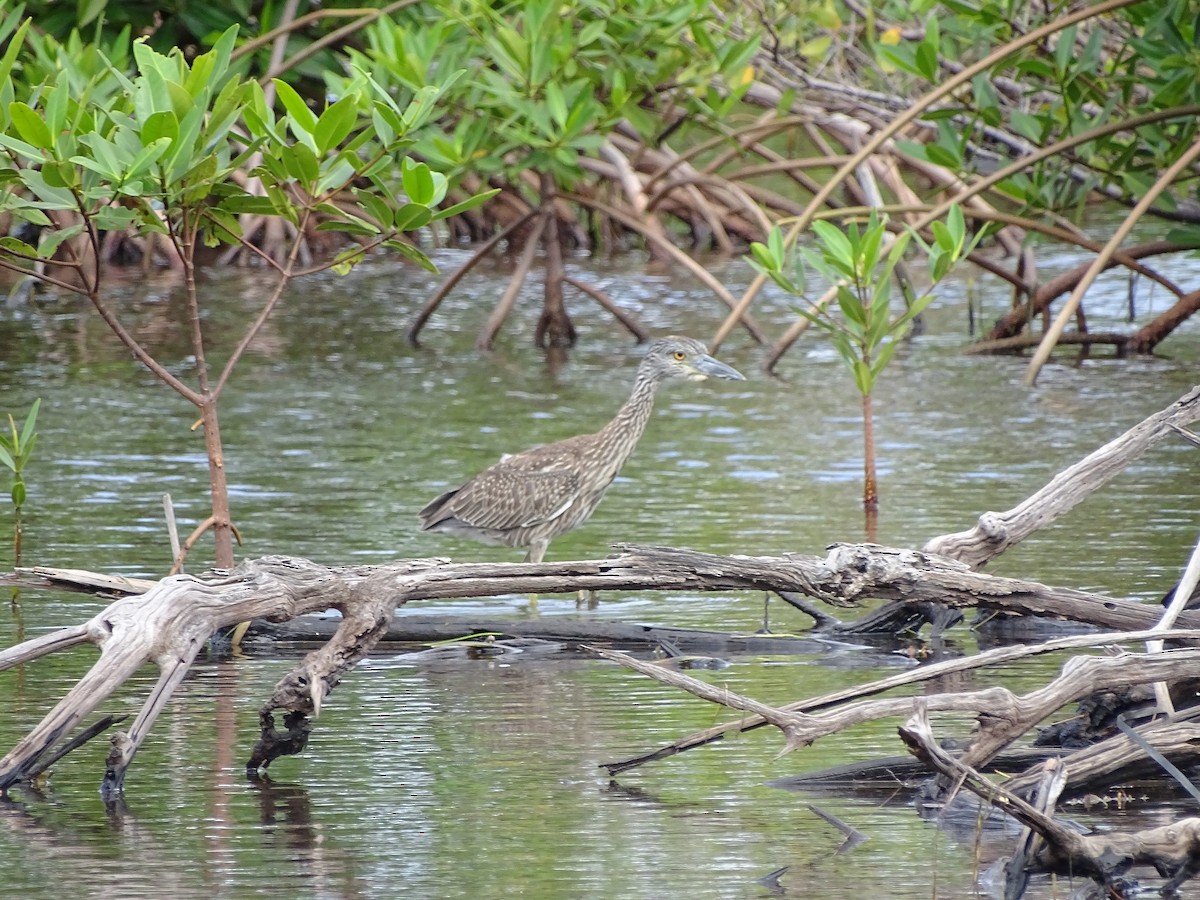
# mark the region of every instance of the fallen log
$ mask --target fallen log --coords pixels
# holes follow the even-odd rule
[[[870,699],[879,693],[954,673],[1050,651],[1047,646],[1005,649],[969,658],[948,661],[828,695],[779,707],[769,706],[681,672],[664,669],[622,653],[602,648],[591,648],[594,653],[718,705],[749,714],[639,757],[601,765],[610,775],[766,724],[779,728],[786,736],[782,755],[849,728],[877,719],[909,715],[913,702],[912,698]],[[1135,685],[1194,679],[1200,674],[1200,648],[1186,648],[1163,653],[1071,657],[1056,680],[1037,690],[1020,696],[998,686],[967,692],[946,692],[922,698],[928,711],[974,713],[978,724],[959,761],[976,769],[987,764],[1029,730],[1070,703],[1098,691]],[[1143,641],[1159,632],[1100,634],[1054,641],[1054,649]],[[1127,761],[1145,758],[1145,754],[1132,747],[1125,750]],[[1179,638],[1196,640],[1200,631],[1179,632]]]
[[[398,614],[376,646],[380,649],[389,644],[422,645],[485,636],[498,640],[527,639],[559,643],[567,650],[576,650],[581,644],[598,642],[625,648],[653,648],[669,642],[684,652],[718,655],[812,653],[824,645],[810,638],[776,634],[735,634],[730,632],[560,617],[520,620],[498,617]],[[286,622],[276,623],[255,619],[247,633],[246,640],[259,638],[278,644],[303,644],[322,643],[332,637],[338,626],[338,620],[330,617],[301,616]]]
[[[1082,502],[1163,439],[1177,436],[1182,428],[1200,418],[1200,386],[1196,386],[1168,407],[1148,417],[1082,460],[1059,473],[1043,488],[1006,513],[986,512],[980,515],[975,528],[959,533],[938,536],[925,543],[924,551],[959,560],[977,569],[1037,530],[1049,524]]]
[[[148,591],[119,598],[87,623],[44,635],[0,653],[0,670],[88,641],[100,649],[100,659],[47,716],[0,763],[0,791],[22,781],[43,757],[147,660],[159,666],[160,678],[128,732],[117,732],[102,787],[109,794],[120,794],[128,767],[157,716],[212,633],[247,620],[283,621],[332,608],[342,615],[331,637],[282,679],[260,711],[261,737],[246,766],[255,771],[268,767],[275,757],[301,751],[323,700],[350,668],[367,655],[391,627],[396,608],[413,599],[571,592],[582,590],[791,591],[843,606],[868,598],[930,601],[1076,619],[1109,628],[1130,629],[1150,626],[1159,614],[1155,608],[1077,591],[973,572],[962,565],[927,554],[868,545],[835,545],[826,557],[795,554],[782,557],[723,556],[673,548],[621,546],[621,552],[605,560],[543,564],[452,564],[442,559],[407,560],[384,566],[328,567],[300,558],[267,557],[206,578],[181,575],[163,579]],[[37,568],[20,571],[36,582],[80,580],[79,573]],[[1178,620],[1183,627],[1200,628],[1200,612],[1187,611]],[[287,716],[284,729],[277,729],[273,715],[280,710]]]
[[[914,699],[915,712],[899,733],[909,750],[947,780],[962,785],[997,809],[1013,817],[1041,840],[1030,841],[1007,870],[1006,898],[1020,898],[1030,871],[1090,877],[1100,890],[1096,896],[1119,898],[1141,896],[1141,886],[1128,875],[1134,865],[1150,865],[1167,880],[1160,889],[1161,896],[1176,896],[1177,889],[1200,870],[1200,818],[1185,818],[1171,824],[1129,833],[1114,831],[1085,834],[1050,815],[1062,783],[1061,767],[1069,768],[1067,761],[1049,760],[1045,765],[1052,771],[1046,787],[1048,794],[1037,808],[989,781],[960,759],[956,759],[938,745],[931,730],[924,699]]]
[[[407,560],[384,566],[328,567],[298,558],[269,557],[205,578],[174,576],[150,585],[88,573],[44,568],[20,570],[19,579],[127,593],[88,622],[35,638],[0,653],[0,670],[88,641],[101,649],[98,662],[21,742],[0,761],[0,793],[31,775],[59,743],[147,660],[159,666],[160,678],[130,729],[116,734],[102,786],[108,795],[120,795],[126,772],[147,732],[209,637],[222,628],[257,619],[277,624],[308,613],[335,609],[341,617],[331,635],[280,682],[260,711],[261,737],[246,766],[257,772],[279,756],[303,749],[325,696],[390,630],[396,608],[413,599],[616,590],[713,591],[767,591],[783,594],[803,610],[802,596],[839,606],[853,606],[865,599],[891,599],[900,610],[984,608],[1008,613],[1065,619],[1104,629],[1130,632],[1153,627],[1161,615],[1157,609],[1085,592],[1016,579],[991,577],[971,569],[1064,512],[1155,443],[1200,417],[1200,387],[1055,478],[1048,487],[1009,514],[984,514],[976,531],[932,540],[929,545],[964,559],[874,545],[835,544],[825,557],[791,554],[781,557],[724,556],[670,548],[622,546],[609,559],[548,564],[453,564],[441,559]],[[1177,624],[1184,629],[1200,629],[1200,612],[1182,611]],[[284,729],[275,728],[276,711],[285,712]]]

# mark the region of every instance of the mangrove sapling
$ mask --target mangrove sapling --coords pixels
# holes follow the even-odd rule
[[[27,495],[23,472],[32,455],[37,435],[35,430],[40,398],[34,401],[26,416],[20,432],[11,414],[8,415],[10,435],[0,434],[0,464],[11,472],[10,496],[14,509],[14,530],[13,535],[14,565],[20,566],[21,562],[23,529],[22,512]],[[16,600],[17,593],[15,588],[12,599]]]
[[[85,296],[135,358],[198,411],[209,466],[211,514],[184,545],[184,555],[200,534],[212,529],[216,566],[232,567],[234,530],[227,486],[227,463],[219,426],[218,401],[235,367],[295,279],[331,269],[343,273],[375,248],[389,248],[433,271],[430,259],[400,236],[476,206],[492,194],[484,193],[438,210],[450,189],[447,177],[400,155],[435,113],[441,92],[463,73],[443,70],[439,82],[394,95],[359,70],[333,99],[315,112],[289,84],[276,80],[273,94],[242,74],[232,60],[237,37],[236,26],[217,38],[210,51],[190,58],[177,48],[164,56],[140,40],[132,44],[133,74],[107,60],[128,58],[128,54],[105,55],[92,72],[72,56],[59,61],[66,71],[39,68],[48,38],[33,33],[27,20],[16,30],[0,63],[0,95],[18,99],[0,106],[0,142],[10,166],[0,192],[0,210],[38,230],[36,243],[0,237],[0,266],[39,283]],[[129,330],[106,290],[103,247],[109,234],[156,238],[182,272],[185,297],[179,324],[191,341],[192,376],[177,374],[172,360],[158,358]],[[220,366],[211,362],[212,340],[205,332],[196,272],[202,247],[238,246],[265,267],[264,301]],[[256,243],[247,223],[274,220],[290,238],[282,260]],[[311,240],[320,231],[339,233],[338,246],[355,241],[322,262],[306,266]]]
[[[808,321],[826,331],[851,373],[862,400],[864,455],[864,482],[863,505],[868,514],[868,534],[878,504],[872,400],[875,385],[913,321],[934,300],[933,288],[980,239],[981,231],[968,243],[964,217],[960,207],[952,205],[945,220],[932,223],[933,244],[926,244],[912,231],[901,231],[888,243],[889,222],[872,209],[863,227],[852,221],[844,231],[826,220],[816,220],[811,227],[818,241],[818,249],[800,248],[804,263],[830,283],[840,316],[833,312],[829,303],[812,303],[796,311]],[[801,297],[807,292],[804,271],[777,225],[765,243],[752,242],[750,264],[789,292]],[[922,244],[928,263],[929,285],[920,297],[914,296],[907,281],[896,279],[904,291],[905,308],[897,314],[892,313],[891,292],[896,271],[913,236]]]

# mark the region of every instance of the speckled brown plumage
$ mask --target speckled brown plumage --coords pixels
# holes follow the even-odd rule
[[[639,366],[631,395],[612,420],[597,432],[531,448],[503,459],[457,488],[440,495],[418,512],[422,530],[439,531],[492,543],[527,548],[527,562],[541,562],[551,540],[588,520],[641,437],[651,413],[657,388],[663,381],[676,378],[703,380],[709,377],[743,380],[741,373],[709,356],[703,343],[685,337],[668,337],[652,343]]]

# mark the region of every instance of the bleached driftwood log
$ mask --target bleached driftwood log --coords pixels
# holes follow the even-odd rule
[[[246,562],[235,571],[204,578],[182,575],[164,579],[144,593],[118,599],[89,622],[36,638],[0,653],[0,670],[88,641],[100,649],[100,659],[47,716],[0,763],[0,791],[16,783],[147,660],[159,666],[160,678],[129,731],[116,734],[104,781],[106,791],[120,792],[129,763],[164,705],[211,634],[236,623],[257,618],[277,621],[332,608],[344,617],[328,644],[309,654],[279,684],[261,711],[262,734],[247,766],[265,768],[277,756],[302,750],[321,702],[349,668],[369,652],[387,628],[396,608],[409,600],[585,590],[792,591],[844,605],[868,597],[968,605],[1071,618],[1111,629],[1150,628],[1156,612],[1144,606],[1077,591],[973,572],[959,564],[920,553],[866,545],[836,545],[825,558],[797,554],[784,557],[723,556],[667,548],[623,547],[623,552],[604,560],[545,564],[452,564],[440,559],[409,560],[389,565],[329,568],[301,558],[272,557]],[[1180,626],[1200,628],[1200,612],[1184,612]],[[30,578],[51,579],[62,575],[51,569],[30,569]],[[273,715],[282,709],[285,729],[276,729]]]
[[[1052,795],[1040,797],[1046,807],[1038,810],[1008,784],[998,788],[976,771],[1032,726],[1065,705],[1093,691],[1183,677],[1194,678],[1200,673],[1200,648],[1160,653],[1072,658],[1059,678],[1042,688],[1020,697],[1001,687],[912,698],[865,700],[837,705],[821,700],[808,702],[809,713],[793,707],[775,708],[682,673],[614,651],[593,647],[595,653],[716,704],[751,714],[757,721],[774,726],[784,734],[786,754],[846,728],[879,718],[913,715],[899,733],[912,752],[955,787],[964,782],[968,788],[1039,835],[1043,842],[1031,843],[1027,854],[1007,873],[1016,888],[1005,896],[1020,897],[1028,871],[1072,873],[1091,877],[1114,896],[1122,896],[1114,882],[1134,864],[1151,864],[1168,877],[1172,889],[1195,875],[1200,858],[1200,819],[1186,819],[1171,825],[1130,834],[1083,835],[1056,820],[1050,812],[1061,791],[1070,783],[1074,756],[1052,762],[1058,767]],[[981,727],[966,750],[954,757],[936,744],[928,718],[930,712],[975,712]],[[1018,779],[1026,794],[1045,782],[1042,762]],[[1099,639],[1144,640],[1145,635],[1099,635]],[[1194,758],[1193,748],[1175,743],[1179,758]],[[1142,737],[1162,737],[1163,726],[1149,725]],[[628,767],[627,762],[606,765],[611,775]],[[1195,631],[1179,635],[1190,640],[1200,637]],[[871,694],[878,687],[869,685],[859,691]],[[1137,758],[1132,743],[1127,755]]]
[[[974,568],[980,567],[1030,535],[1068,512],[1126,468],[1163,439],[1176,436],[1181,428],[1200,419],[1200,386],[1197,386],[1165,409],[1150,416],[1077,463],[1060,472],[1043,488],[1007,512],[986,512],[980,515],[976,527],[968,531],[935,537],[925,544],[924,551],[956,559]]]
[[[1049,777],[1043,780],[1051,794],[1036,807],[995,784],[939,746],[930,727],[924,698],[914,700],[915,712],[899,733],[909,750],[947,780],[962,785],[999,810],[1015,818],[1040,840],[1025,841],[1027,847],[1006,866],[1005,898],[1018,898],[1023,895],[1027,876],[1033,871],[1091,878],[1098,890],[1085,896],[1112,898],[1144,896],[1140,886],[1129,875],[1134,865],[1150,865],[1167,880],[1160,889],[1160,896],[1176,897],[1178,888],[1200,871],[1200,818],[1190,817],[1166,825],[1134,832],[1108,831],[1086,834],[1059,821],[1051,813],[1063,780],[1059,772],[1052,771],[1067,764],[1060,760],[1048,761]]]
[[[779,728],[786,736],[785,753],[808,745],[819,739],[876,719],[909,715],[913,698],[866,699],[886,691],[1018,659],[1066,649],[1142,642],[1159,632],[1145,631],[1076,636],[1038,646],[1002,648],[972,657],[939,663],[826,695],[774,708],[687,674],[611,650],[592,647],[593,652],[688,693],[746,715],[698,733],[659,750],[631,759],[602,764],[610,775],[766,724]],[[934,712],[975,713],[979,726],[961,757],[963,764],[980,768],[1035,725],[1081,697],[1102,690],[1200,677],[1200,648],[1188,648],[1153,654],[1122,653],[1116,656],[1076,656],[1067,661],[1059,678],[1023,697],[997,686],[966,692],[948,692],[924,697],[927,710]],[[1181,640],[1199,640],[1200,630],[1172,633]]]

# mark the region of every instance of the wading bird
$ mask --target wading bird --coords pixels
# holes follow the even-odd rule
[[[683,337],[668,337],[652,342],[639,366],[630,397],[608,424],[594,434],[580,435],[549,444],[537,446],[506,457],[456,488],[434,499],[418,513],[422,530],[442,532],[527,550],[525,562],[540,563],[552,539],[584,523],[590,517],[644,432],[659,384],[670,379],[704,380],[710,377],[744,381],[740,372],[710,356],[702,342]]]

